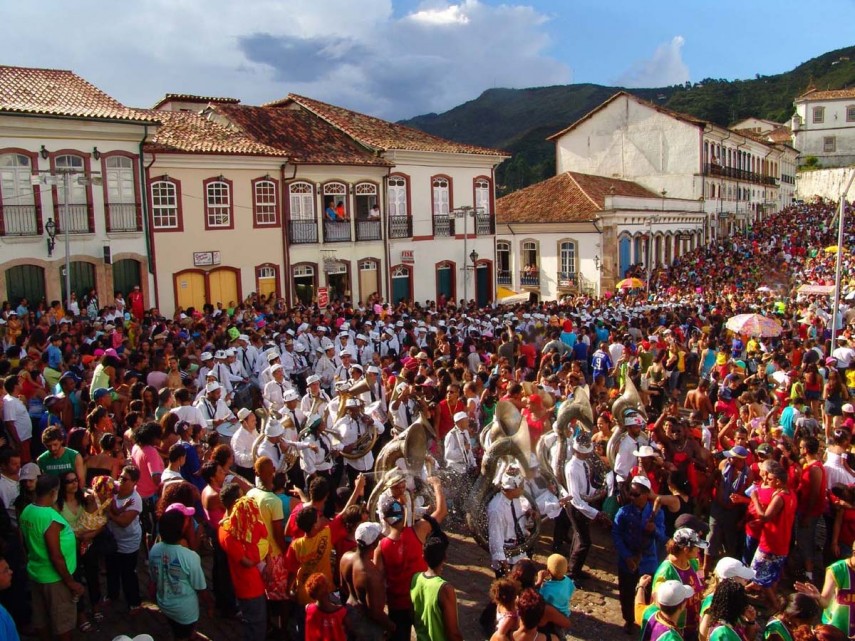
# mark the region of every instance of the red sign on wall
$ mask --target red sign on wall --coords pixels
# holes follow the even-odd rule
[[[413,250],[401,250],[401,262],[405,264],[414,264],[414,255]]]
[[[329,302],[328,288],[318,288],[318,304],[320,307],[324,307],[328,306]]]

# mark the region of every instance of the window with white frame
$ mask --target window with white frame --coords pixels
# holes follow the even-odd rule
[[[538,252],[537,243],[534,241],[523,241],[521,245],[521,253],[523,268],[538,268]]]
[[[315,220],[314,195],[314,190],[311,184],[303,182],[298,182],[289,184],[290,212],[290,216],[291,220],[311,221]]]
[[[827,136],[823,138],[823,152],[836,152],[836,138],[833,136]]]
[[[563,274],[576,274],[576,243],[572,241],[561,241],[559,248],[559,262],[560,272]]]
[[[387,203],[389,216],[407,216],[409,213],[407,209],[407,181],[405,177],[401,176],[392,176],[388,178],[387,186]]]
[[[813,123],[824,123],[825,107],[819,106],[815,106],[817,107],[813,107],[812,113],[813,117]]]
[[[364,260],[359,262],[358,266],[360,271],[377,271],[377,262],[373,260]]]
[[[850,105],[846,107],[846,122],[855,122],[855,105]]]
[[[344,208],[346,217],[348,213],[347,200],[347,186],[342,183],[334,182],[323,185],[323,198],[325,211],[330,206],[337,211],[340,206]]]
[[[56,169],[63,173],[65,172],[84,173],[84,161],[82,157],[74,155],[63,155],[57,157],[55,161]],[[85,185],[72,178],[70,181],[70,193],[68,194],[68,205],[83,205],[87,204],[87,190]],[[58,188],[57,193],[59,204],[65,204],[66,193],[66,189]]]
[[[366,220],[371,218],[371,210],[378,207],[375,211],[379,212],[378,192],[377,186],[372,183],[357,183],[354,189],[356,215],[358,220]]]
[[[34,192],[31,182],[32,167],[30,157],[20,154],[2,154],[0,158],[0,200],[4,207],[25,206],[34,207]]]
[[[442,177],[435,177],[432,181],[433,207],[433,216],[445,215],[446,216],[450,214],[450,190],[449,179]]]
[[[178,211],[177,192],[176,185],[172,182],[161,180],[153,182],[151,186],[152,200],[152,223],[154,229],[173,229],[177,228],[179,223],[178,216]]]
[[[106,159],[106,171],[108,202],[112,204],[132,204],[136,202],[136,194],[132,159],[124,156],[112,156]]]
[[[510,242],[506,241],[497,241],[496,246],[496,253],[497,269],[499,273],[510,272],[511,268],[511,249]]]
[[[307,265],[298,265],[293,268],[294,277],[313,277],[315,274],[314,267]]]
[[[271,225],[276,223],[277,219],[277,211],[276,184],[271,180],[264,179],[254,183],[254,198],[256,225]]]
[[[478,213],[491,214],[490,200],[490,181],[483,178],[475,179],[474,188],[475,209]]]
[[[226,227],[230,226],[231,196],[230,191],[230,186],[226,181],[216,180],[206,184],[206,215],[208,227]]]

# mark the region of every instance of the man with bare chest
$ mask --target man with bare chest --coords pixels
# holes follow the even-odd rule
[[[386,598],[386,589],[384,576],[373,560],[381,532],[381,525],[373,522],[365,522],[358,526],[355,533],[357,548],[343,555],[340,562],[341,588],[342,596],[346,598],[348,613],[346,617],[346,625],[353,641],[376,641],[383,638],[396,627],[385,612]]]
[[[701,379],[697,388],[688,392],[684,404],[684,408],[692,409],[701,413],[702,422],[706,423],[714,410],[713,406],[708,394],[709,385],[709,381],[705,379]]]

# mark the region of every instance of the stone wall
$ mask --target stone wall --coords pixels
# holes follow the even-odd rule
[[[818,196],[837,201],[841,192],[850,178],[851,172],[855,171],[855,165],[851,167],[822,169],[810,171],[798,171],[796,178],[796,198],[806,200]],[[855,181],[848,190],[847,201],[855,200]]]

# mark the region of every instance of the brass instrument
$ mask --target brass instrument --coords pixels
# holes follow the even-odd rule
[[[345,405],[347,400],[357,397],[361,394],[370,390],[370,385],[364,377],[348,388],[339,392],[337,396],[339,402],[337,415],[335,419],[336,421],[340,419],[344,416],[346,409]]]
[[[254,442],[252,449],[253,461],[259,457],[258,451],[265,438],[267,438],[267,429],[270,419],[279,421],[282,417],[276,412],[268,413],[266,409],[262,408],[257,408],[255,412],[260,421],[261,427],[259,431],[259,435]],[[276,469],[276,473],[284,472],[286,473],[292,469],[299,459],[299,453],[292,447],[288,447],[282,454],[279,464]],[[293,423],[290,414],[284,417],[293,429]]]
[[[372,450],[379,436],[372,413],[379,407],[380,400],[368,407],[369,413],[360,415],[356,420],[360,421],[366,427],[366,431],[360,434],[354,444],[351,452],[341,452],[342,457],[349,460],[360,459]]]
[[[642,399],[630,377],[627,376],[625,381],[624,392],[619,398],[615,400],[612,406],[612,415],[617,423],[617,426],[608,442],[607,449],[607,457],[612,467],[614,467],[616,457],[620,447],[621,442],[627,433],[623,425],[625,417],[628,412],[636,412],[647,418],[647,414]]]

